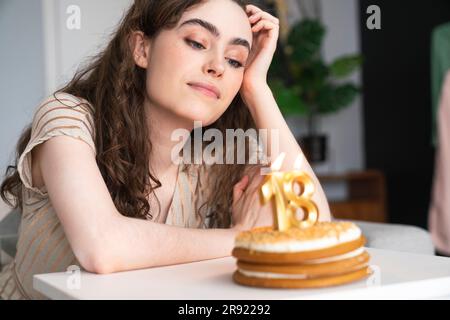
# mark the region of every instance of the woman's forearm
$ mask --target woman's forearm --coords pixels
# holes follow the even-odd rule
[[[282,165],[281,170],[292,170],[294,166],[295,161],[302,151],[279,109],[270,87],[266,85],[252,89],[259,94],[253,94],[251,99],[247,99],[246,102],[258,129],[268,129],[266,137],[262,136],[266,140],[261,142],[266,146],[267,157],[268,155],[272,162],[280,153],[285,153],[285,157]],[[316,187],[316,191],[313,196],[313,200],[318,205],[320,216],[320,220],[329,220],[331,216],[328,202],[322,187],[306,158],[305,157],[300,169],[308,173],[313,180]],[[272,149],[273,143],[279,146]],[[278,139],[273,142],[272,139]]]
[[[160,266],[177,264],[230,256],[234,245],[234,239],[238,232],[233,229],[195,229],[172,226],[143,220],[119,216],[102,228],[105,235],[101,237],[108,240],[102,246],[102,252],[98,253],[92,269],[87,271],[99,273],[107,273]]]
[[[293,166],[297,156],[301,153],[301,149],[292,133],[279,109],[270,87],[266,86],[258,90],[258,94],[253,95],[252,100],[245,102],[247,103],[252,116],[258,129],[267,129],[267,135],[263,136],[264,141],[262,141],[266,147],[267,155],[271,158],[272,162],[281,152],[286,154],[282,167],[284,169],[293,168]],[[278,147],[272,148],[274,143],[276,143]]]

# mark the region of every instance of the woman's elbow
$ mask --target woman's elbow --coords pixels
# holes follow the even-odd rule
[[[77,257],[83,269],[91,273],[102,274],[109,274],[115,272],[112,261],[107,253],[103,250],[90,250],[90,252],[86,254],[81,254]]]
[[[110,274],[116,272],[112,265],[108,263],[103,260],[99,260],[95,259],[93,263],[91,263],[90,268],[90,270],[85,269],[91,273],[102,274]]]

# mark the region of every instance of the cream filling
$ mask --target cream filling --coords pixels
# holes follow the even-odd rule
[[[305,279],[309,277],[305,274],[289,274],[275,273],[267,272],[251,271],[245,270],[238,268],[239,272],[240,272],[246,276],[251,277],[261,278],[276,279]],[[358,256],[364,252],[364,248],[360,248],[345,254],[333,257],[320,259],[311,260],[307,262],[304,262],[304,264],[316,264],[329,262],[347,259]]]
[[[309,260],[301,263],[303,264],[318,264],[332,262],[348,259],[361,255],[364,251],[365,251],[364,246],[353,251],[340,255],[329,257],[317,259]]]
[[[308,275],[302,274],[284,274],[274,273],[262,272],[248,271],[238,268],[239,272],[246,276],[251,277],[263,278],[274,279],[306,279]]]
[[[273,252],[277,253],[296,252],[311,251],[329,248],[344,243],[354,241],[361,237],[361,230],[358,228],[354,228],[343,233],[338,237],[324,237],[319,239],[309,240],[294,240],[276,243],[256,243],[247,241],[237,240],[235,243],[235,247],[264,252]]]

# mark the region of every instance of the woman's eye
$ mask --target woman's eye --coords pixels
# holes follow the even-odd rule
[[[196,49],[206,49],[203,45],[193,40],[188,39],[184,40],[192,47]],[[243,67],[243,64],[233,59],[228,59],[229,64],[234,68],[238,69],[239,68]]]
[[[188,39],[186,39],[186,41],[190,46],[195,48],[198,49],[205,49],[205,47],[201,44],[195,41]]]
[[[244,66],[239,62],[235,60],[231,59],[227,60],[229,61],[230,65],[232,65],[232,67],[236,68],[240,68]]]

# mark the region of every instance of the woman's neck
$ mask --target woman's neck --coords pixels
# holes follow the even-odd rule
[[[174,114],[162,107],[152,105],[147,102],[145,108],[146,112],[149,137],[152,145],[152,149],[150,154],[149,161],[151,172],[161,179],[167,174],[171,174],[178,169],[178,164],[174,163],[172,156],[172,152],[176,146],[186,142],[190,135],[183,136],[183,141],[177,140],[173,141],[172,136],[173,132],[178,129],[184,129],[183,132],[191,132],[194,127],[194,123],[178,117]],[[178,134],[176,139],[179,139]]]

